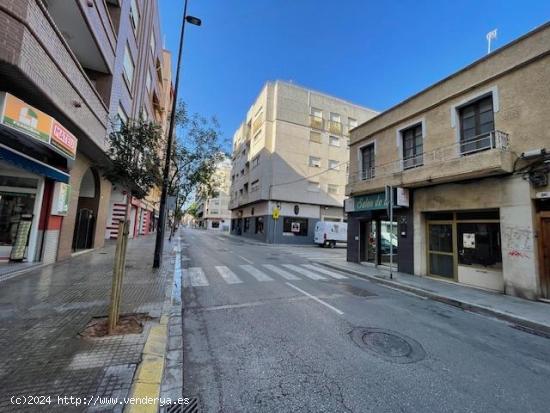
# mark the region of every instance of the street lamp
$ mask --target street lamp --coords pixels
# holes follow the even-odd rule
[[[175,116],[177,104],[180,70],[183,49],[185,25],[186,22],[197,26],[201,26],[202,22],[199,18],[187,15],[187,10],[188,0],[185,0],[181,31],[179,45],[174,95],[172,104],[172,108],[165,156],[165,163],[163,173],[163,177],[162,190],[160,202],[158,227],[156,237],[154,256],[153,268],[159,268],[161,261],[163,249],[166,215],[166,204],[169,180],[169,173],[175,123]]]

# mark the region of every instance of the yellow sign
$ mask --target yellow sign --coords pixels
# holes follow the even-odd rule
[[[280,212],[279,207],[278,209],[277,207],[273,209],[272,215],[273,219],[277,220],[278,218],[279,220]]]
[[[7,93],[5,95],[4,110],[1,123],[12,128],[25,133],[41,141],[49,144],[53,118],[33,107],[27,104],[23,101]]]

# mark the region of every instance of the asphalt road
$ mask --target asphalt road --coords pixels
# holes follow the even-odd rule
[[[514,329],[506,323],[398,291],[346,274],[311,265],[307,258],[325,254],[341,260],[342,253],[337,250],[256,245],[202,230],[184,230],[182,234],[184,367],[184,396],[199,397],[203,412],[550,412],[550,339]]]

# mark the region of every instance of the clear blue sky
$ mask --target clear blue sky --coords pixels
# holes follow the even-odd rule
[[[203,27],[187,26],[180,89],[180,95],[188,104],[190,110],[205,115],[216,115],[220,121],[225,138],[230,139],[265,82],[277,79],[288,80],[381,111],[386,109],[486,54],[486,32],[498,27],[497,47],[507,43],[550,19],[550,0],[497,1],[465,0],[458,1],[314,0],[189,0],[189,13],[203,19]],[[184,0],[159,0],[162,26],[166,48],[173,51],[174,67]]]

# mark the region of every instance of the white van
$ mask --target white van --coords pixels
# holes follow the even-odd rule
[[[314,237],[314,242],[319,245],[325,247],[329,247],[334,248],[337,242],[347,242],[347,223],[341,222],[330,222],[320,221],[316,223]]]

